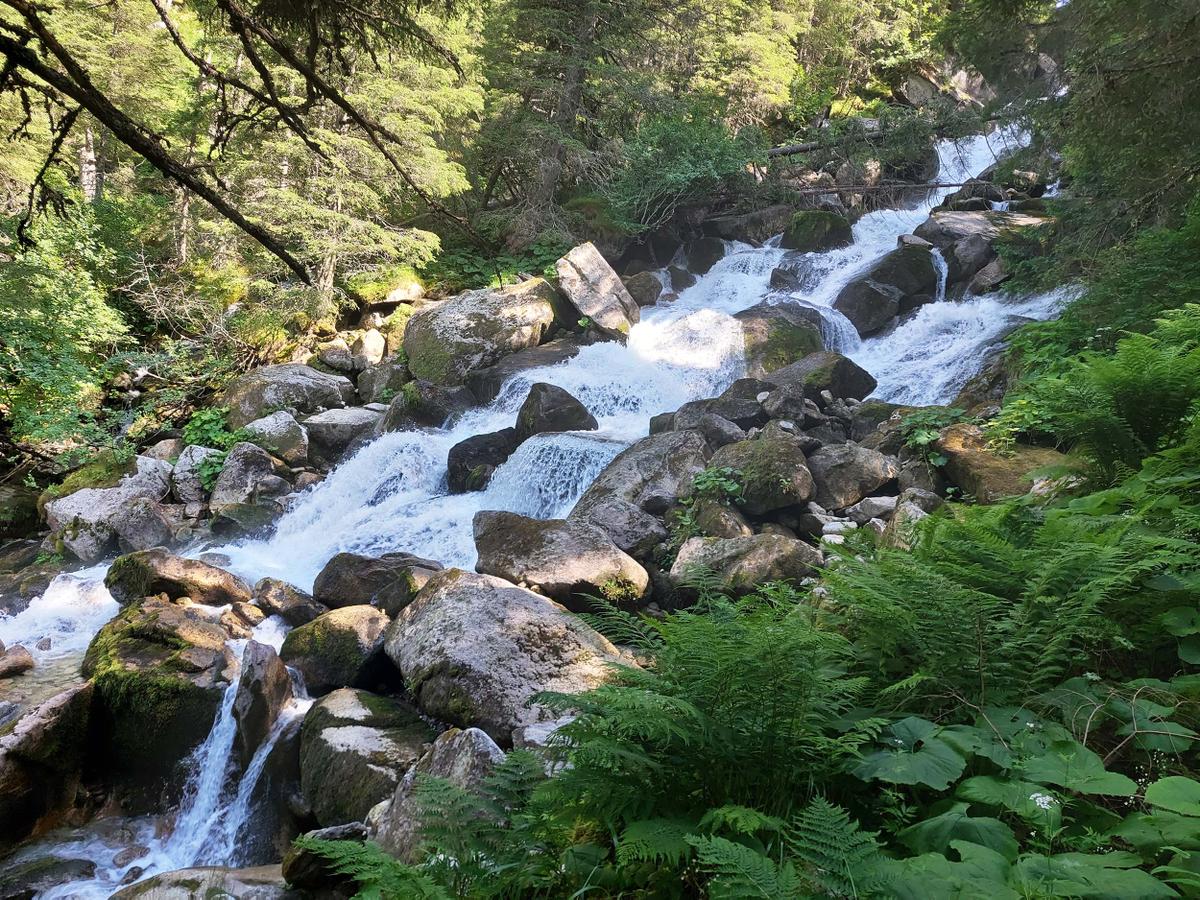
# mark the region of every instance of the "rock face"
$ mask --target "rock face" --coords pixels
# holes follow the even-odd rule
[[[376,430],[380,433],[423,427],[439,427],[452,416],[462,413],[475,404],[474,396],[464,387],[445,387],[421,380],[409,381],[391,401]]]
[[[353,382],[342,376],[326,374],[306,365],[291,363],[255,369],[235,381],[223,396],[221,404],[229,409],[229,424],[235,430],[282,408],[294,409],[297,413],[312,414],[328,408],[341,408],[351,402],[355,395]]]
[[[290,677],[285,666],[271,647],[252,640],[247,643],[241,658],[241,671],[232,714],[237,725],[236,750],[243,766],[248,765],[256,751],[266,740],[285,703],[293,697]]]
[[[254,601],[267,615],[278,615],[294,628],[306,624],[327,611],[326,607],[318,603],[308,594],[283,581],[272,578],[263,578],[254,585]]]
[[[939,248],[945,248],[972,234],[978,234],[992,241],[1004,231],[1019,228],[1042,226],[1048,219],[1015,212],[983,211],[968,212],[948,211],[934,211],[928,219],[913,231],[916,236],[923,238]]]
[[[179,764],[207,736],[227,685],[225,647],[229,634],[217,621],[216,612],[205,607],[171,602],[164,594],[131,604],[97,633],[85,655],[81,672],[95,683],[94,730],[95,767],[128,790],[130,808],[144,810],[155,807],[165,788],[178,788],[183,782]]]
[[[288,887],[282,876],[280,865],[274,864],[254,868],[234,869],[219,867],[200,867],[173,871],[156,875],[114,893],[109,900],[199,900],[203,898],[237,897],[241,900],[301,900],[303,894]]]
[[[496,577],[452,569],[436,574],[388,629],[385,651],[400,670],[406,686],[426,714],[463,726],[479,726],[501,745],[509,743],[514,728],[552,717],[544,707],[529,702],[540,691],[580,692],[595,687],[607,678],[618,654],[610,642],[554,602]]]
[[[809,354],[823,350],[819,313],[795,303],[770,304],[764,302],[738,313],[734,317],[742,325],[747,375],[753,378],[765,378],[769,373],[795,362]]]
[[[401,777],[420,757],[434,734],[412,709],[398,702],[362,691],[341,688],[314,704],[305,717],[301,730],[300,753],[301,789],[318,822],[325,827],[364,820],[373,806],[392,796]]]
[[[378,661],[389,619],[385,613],[368,605],[357,605],[333,610],[290,632],[285,639],[280,652],[281,659],[303,675],[306,686],[311,694],[320,695],[339,688],[365,683],[370,677]]]
[[[45,504],[46,524],[69,552],[85,563],[99,561],[113,548],[117,536],[116,525],[127,502],[142,498],[157,502],[165,498],[170,492],[172,467],[168,462],[138,456],[136,460],[136,471],[128,475],[116,486],[105,488],[86,488]]]
[[[689,490],[694,477],[707,463],[708,447],[704,436],[692,430],[651,435],[636,442],[624,450],[605,468],[575,505],[567,518],[581,520],[602,528],[619,548],[636,557],[649,552],[668,535],[658,516]]]
[[[888,324],[899,313],[906,312],[932,300],[937,290],[937,275],[930,252],[918,246],[904,246],[888,254],[865,274],[846,285],[835,299],[833,306],[853,323],[861,336],[872,334]]]
[[[1002,454],[990,448],[986,437],[978,425],[956,424],[943,429],[935,447],[948,459],[943,469],[950,481],[982,504],[993,503],[1001,499],[1026,494],[1032,488],[1030,473],[1039,469],[1066,466],[1069,462],[1066,456],[1053,449],[1018,445],[1009,452]]]
[[[826,509],[835,510],[850,507],[898,476],[899,468],[895,458],[852,444],[826,445],[809,457],[808,464],[815,486],[814,501]]]
[[[405,362],[399,359],[383,359],[385,360],[362,371],[356,382],[359,395],[365,403],[389,402],[412,377]]]
[[[372,433],[382,418],[382,413],[365,408],[356,407],[352,408],[330,410],[305,419],[303,424],[308,433],[311,453],[315,462],[322,467],[330,467],[338,461],[347,449],[357,438]]]
[[[474,537],[479,556],[476,571],[515,582],[522,582],[541,593],[567,605],[576,600],[577,593],[602,596],[614,602],[639,600],[649,588],[649,576],[642,566],[616,546],[602,529],[580,520],[538,520],[507,512],[481,511],[474,516]]]
[[[565,390],[554,385],[543,383],[537,383],[531,386],[529,394],[518,412],[516,424],[516,436],[519,444],[535,434],[549,432],[596,430],[598,422],[582,403]]]
[[[703,275],[710,271],[716,263],[726,255],[726,247],[723,240],[713,237],[701,237],[689,242],[685,249],[689,275],[694,276]]]
[[[516,428],[508,428],[495,432],[472,436],[458,443],[449,450],[447,461],[447,475],[448,485],[452,493],[482,490],[487,486],[495,470],[507,460],[519,445]]]
[[[828,391],[836,398],[849,398],[861,400],[876,388],[876,381],[871,375],[848,358],[829,350],[812,354],[799,361],[772,373],[769,380],[776,385],[803,385],[804,396],[821,404],[821,392]]]
[[[403,345],[410,371],[415,378],[446,386],[462,385],[470,373],[494,365],[505,355],[536,346],[546,337],[555,319],[556,306],[560,301],[556,290],[544,279],[533,279],[509,287],[469,291],[420,310],[410,318],[404,334]]]
[[[267,452],[252,443],[241,442],[234,445],[226,457],[224,466],[217,478],[210,499],[210,505],[214,512],[246,504],[270,503],[290,492],[291,486],[287,481],[277,475],[275,462]]]
[[[420,845],[421,809],[413,797],[418,776],[441,778],[461,788],[469,790],[478,787],[504,758],[504,752],[485,732],[477,728],[460,729],[452,728],[438,736],[431,747],[403,777],[391,798],[375,807],[367,818],[368,836],[390,854],[408,862],[417,862],[416,853]]]
[[[87,743],[94,687],[88,682],[62,692],[25,714],[9,732],[0,737],[0,852],[33,833],[36,828],[51,825],[56,814],[70,806],[74,799],[82,767],[88,751]]]
[[[556,261],[556,271],[563,291],[580,316],[588,318],[599,331],[611,338],[622,340],[640,319],[640,308],[615,272],[591,242],[574,247],[566,256]]]
[[[293,466],[305,465],[308,460],[309,436],[306,430],[291,413],[281,410],[249,423],[244,430],[252,436],[254,442]]]
[[[502,387],[515,376],[530,371],[563,362],[578,354],[580,345],[570,338],[559,338],[536,347],[521,351],[507,356],[495,365],[472,372],[465,383],[477,401],[483,404],[490,403],[499,393]]]
[[[712,468],[729,467],[740,473],[743,495],[736,501],[739,507],[752,515],[762,515],[804,502],[811,497],[814,489],[813,479],[808,470],[802,442],[798,438],[771,427],[754,439],[730,444],[718,450],[709,462]]]
[[[313,589],[315,602],[331,608],[370,604],[393,613],[410,600],[433,572],[442,569],[437,562],[402,553],[385,554],[379,558],[344,552],[333,556],[316,578]]]
[[[682,546],[671,569],[671,579],[678,585],[684,585],[689,574],[699,569],[716,573],[722,581],[723,589],[735,595],[745,595],[751,593],[764,582],[781,580],[794,582],[814,574],[823,564],[822,553],[803,541],[774,534],[759,534],[750,536],[724,539],[699,537],[690,538]]]
[[[138,497],[123,503],[118,514],[113,521],[113,527],[118,539],[118,546],[122,551],[129,552],[170,545],[174,542],[177,519],[173,519],[168,508],[159,502],[146,497]]]
[[[706,220],[702,225],[702,231],[707,235],[727,240],[734,240],[757,244],[785,231],[793,217],[793,208],[786,204],[778,204],[748,213],[716,217]]]
[[[823,210],[802,210],[794,215],[784,231],[781,246],[786,249],[797,250],[803,252],[820,252],[848,246],[853,242],[853,235],[850,223],[841,215]]]
[[[252,592],[247,584],[229,572],[198,560],[182,558],[161,549],[152,549],[128,554],[118,558],[110,568],[105,578],[105,584],[114,599],[123,606],[153,595],[164,594],[171,600],[186,598],[194,602],[214,606],[251,601]]]

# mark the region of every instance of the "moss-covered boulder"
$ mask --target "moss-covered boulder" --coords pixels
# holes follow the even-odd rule
[[[38,493],[20,484],[0,484],[0,538],[16,538],[23,537],[37,530],[39,518]]]
[[[327,408],[340,408],[353,401],[355,394],[354,384],[346,377],[322,372],[310,366],[295,363],[258,367],[238,379],[226,390],[220,403],[229,409],[229,425],[234,428],[240,428],[273,412],[283,409],[293,410],[298,414],[311,414]]]
[[[171,599],[187,598],[195,602],[214,606],[250,602],[252,595],[251,588],[237,576],[202,561],[180,557],[158,548],[123,555],[115,560],[105,577],[105,584],[115,600],[124,605],[141,600],[152,595],[165,594]]]
[[[821,331],[821,318],[817,311],[793,302],[775,304],[761,303],[737,313],[734,317],[742,326],[747,375],[752,378],[765,378],[767,374],[797,361],[810,354],[824,349]]]
[[[403,347],[412,377],[441,385],[462,385],[470,373],[495,364],[505,355],[539,345],[548,335],[562,302],[558,292],[544,279],[537,278],[504,288],[469,291],[418,311],[409,320],[403,337]]]
[[[773,425],[762,431],[756,438],[729,444],[716,451],[709,464],[713,468],[729,468],[734,470],[743,490],[735,503],[750,515],[762,515],[807,501],[812,496],[813,484],[800,439]]]
[[[690,576],[699,570],[715,574],[721,580],[722,590],[737,596],[751,593],[767,581],[798,581],[815,573],[823,564],[823,556],[819,550],[799,540],[775,534],[760,534],[751,536],[725,539],[701,537],[691,538],[683,544],[669,574],[686,599],[689,595],[687,584]]]
[[[899,475],[899,467],[896,458],[851,443],[826,445],[810,455],[808,463],[815,485],[813,500],[826,510],[839,510],[853,505],[883,487]]]
[[[384,632],[389,623],[388,615],[369,605],[355,605],[332,610],[289,632],[280,651],[280,659],[300,672],[310,693],[317,696],[342,687],[363,685],[368,682],[381,659]]]
[[[1002,451],[990,446],[985,434],[978,426],[961,423],[943,429],[935,446],[947,460],[943,469],[950,482],[982,504],[993,503],[1005,498],[1027,494],[1034,486],[1034,474],[1040,470],[1061,470],[1069,466],[1069,457],[1051,448],[1017,445]]]
[[[390,797],[408,768],[418,760],[435,734],[412,708],[400,702],[359,690],[338,689],[314,704],[306,716],[301,731],[300,754],[301,790],[319,824],[325,827],[364,820],[372,807]]]
[[[152,809],[162,794],[182,787],[182,763],[209,732],[230,675],[224,647],[229,634],[206,607],[173,602],[164,594],[131,604],[97,633],[85,655],[81,671],[96,684],[93,717],[97,768],[128,792],[125,799],[133,809]]]
[[[825,210],[803,210],[794,214],[783,233],[781,244],[782,248],[807,252],[821,252],[848,246],[853,242],[853,234],[851,224],[844,216]]]

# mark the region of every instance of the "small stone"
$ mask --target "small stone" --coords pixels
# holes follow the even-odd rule
[[[47,651],[51,649],[52,644],[52,640],[49,636],[45,636],[36,643],[35,648],[40,651]]]

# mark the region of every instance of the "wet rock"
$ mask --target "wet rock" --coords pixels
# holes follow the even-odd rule
[[[793,303],[770,304],[764,302],[737,313],[734,317],[742,325],[747,373],[751,378],[766,378],[769,373],[795,362],[810,354],[823,349],[820,314],[815,310]]]
[[[290,412],[281,410],[247,424],[244,429],[251,441],[292,466],[307,465],[309,448],[309,434]]]
[[[881,546],[899,549],[911,549],[915,540],[917,524],[944,503],[936,494],[918,489],[907,489],[899,496],[893,513],[880,539]]]
[[[552,717],[544,707],[530,701],[539,691],[583,692],[607,680],[618,654],[610,642],[549,599],[495,577],[452,569],[436,574],[387,631],[386,652],[399,669],[407,687],[424,713],[461,726],[479,726],[501,745],[509,742],[513,728]]]
[[[388,403],[412,377],[405,362],[396,358],[388,358],[363,370],[356,381],[358,392],[364,403]]]
[[[67,859],[60,856],[48,856],[7,864],[4,871],[0,873],[0,898],[7,900],[32,900],[57,887],[93,878],[96,868],[96,863],[85,859]]]
[[[283,707],[292,697],[291,678],[274,649],[251,639],[243,651],[241,661],[241,672],[233,707],[233,715],[237,726],[236,747],[242,766],[248,765],[257,749],[265,742]]]
[[[689,576],[699,570],[714,573],[721,581],[721,589],[738,596],[751,593],[766,581],[797,581],[813,574],[823,565],[823,557],[819,550],[804,542],[772,534],[759,534],[751,536],[725,539],[719,538],[693,537],[684,542],[671,569],[670,576],[686,598],[689,594],[686,584]]]
[[[211,898],[237,898],[241,900],[301,900],[305,895],[288,887],[283,878],[279,863],[250,868],[236,869],[221,867],[196,867],[159,874],[122,889],[111,895],[110,900],[207,900]]]
[[[251,601],[252,592],[247,584],[227,571],[197,560],[180,557],[161,549],[152,549],[128,554],[118,558],[110,568],[105,578],[105,584],[112,596],[123,606],[157,594],[165,594],[172,599],[187,598],[195,602],[215,606]]]
[[[897,477],[899,469],[896,459],[853,444],[835,444],[823,447],[808,457],[808,466],[815,484],[813,499],[821,506],[830,510],[842,509],[853,505]]]
[[[300,757],[301,788],[319,825],[329,826],[362,821],[376,804],[391,797],[402,776],[421,756],[434,734],[413,709],[396,701],[362,691],[341,688],[319,701],[306,714],[301,730]]]
[[[685,251],[689,273],[698,276],[706,274],[711,270],[714,265],[726,255],[726,246],[723,240],[713,237],[702,237],[689,242],[686,246]]]
[[[355,394],[353,382],[343,376],[328,374],[303,364],[290,363],[263,367],[251,371],[234,382],[222,397],[221,404],[229,409],[229,425],[236,430],[279,409],[292,409],[298,414],[313,414],[328,408],[340,408],[353,401]]]
[[[277,615],[284,619],[290,626],[296,627],[306,624],[328,610],[325,606],[317,602],[307,593],[283,581],[272,578],[264,578],[255,584],[253,592],[253,600],[267,615]]]
[[[339,461],[345,451],[357,438],[373,433],[383,417],[381,413],[361,407],[329,410],[304,419],[303,425],[308,434],[310,453],[316,465],[326,468],[331,467]]]
[[[1012,277],[1002,257],[996,257],[976,273],[971,279],[967,289],[967,294],[976,295],[989,293],[997,289]]]
[[[467,378],[466,384],[477,401],[486,404],[495,399],[503,386],[515,377],[529,371],[561,363],[577,355],[581,345],[573,338],[559,338],[536,347],[524,350],[507,356],[493,366],[474,371]]]
[[[68,551],[83,562],[95,562],[107,555],[116,543],[115,525],[127,503],[140,497],[159,502],[170,492],[171,464],[145,457],[137,457],[134,472],[126,476],[116,486],[104,488],[86,488],[47,503],[45,507],[47,525]]]
[[[728,215],[707,219],[701,227],[704,234],[726,240],[760,244],[787,229],[793,217],[793,208],[786,204],[778,204],[744,214]]]
[[[420,842],[423,812],[415,797],[417,779],[423,776],[444,779],[460,788],[468,790],[478,788],[504,758],[504,753],[487,733],[477,728],[459,729],[453,728],[438,736],[431,747],[404,776],[389,799],[375,807],[367,818],[368,836],[387,852],[406,862],[415,862]]]
[[[321,695],[338,688],[366,684],[376,670],[383,644],[384,633],[389,621],[386,614],[368,605],[356,605],[332,610],[289,632],[281,648],[280,657],[287,664],[300,672],[311,695]]]
[[[437,562],[403,553],[386,554],[380,557],[370,557],[358,554],[343,552],[333,556],[318,575],[314,583],[313,593],[315,601],[331,608],[368,604],[382,608],[386,605],[396,605],[397,609],[414,596],[431,572],[442,568]]]
[[[562,291],[580,316],[588,318],[600,332],[611,338],[623,340],[630,330],[640,319],[639,306],[616,274],[591,242],[574,247],[566,256],[556,261],[556,269]]]
[[[193,445],[184,449],[177,461],[171,474],[171,484],[175,498],[181,503],[206,503],[209,492],[202,482],[200,475],[200,465],[203,460],[220,453],[217,449]]]
[[[1014,229],[1040,226],[1051,220],[1022,213],[990,211],[964,212],[951,211],[936,211],[914,231],[915,235],[931,242],[935,247],[944,248],[972,234],[978,234],[991,241],[1004,232]]]
[[[21,645],[16,645],[0,651],[0,679],[15,677],[35,668],[36,662],[29,650]]]
[[[707,443],[700,433],[688,431],[675,431],[643,438],[621,452],[597,477],[575,505],[567,518],[583,520],[604,529],[618,547],[635,557],[649,552],[668,536],[665,527],[656,515],[647,511],[647,506],[667,504],[689,492],[693,477],[706,466],[708,455]]]
[[[656,303],[663,290],[663,284],[653,272],[645,271],[631,276],[623,280],[626,289],[639,307],[651,306]]]
[[[830,351],[811,354],[800,361],[770,373],[770,381],[777,386],[798,384],[803,386],[804,395],[819,404],[823,404],[822,392],[827,391],[835,398],[864,399],[876,386],[876,381],[871,375],[852,361],[840,354]]]
[[[499,431],[470,437],[453,446],[448,453],[447,466],[448,487],[452,493],[482,490],[487,486],[495,470],[507,460],[519,445],[516,428],[507,428]]]
[[[402,342],[413,378],[444,386],[461,386],[472,372],[494,365],[505,355],[537,346],[547,337],[561,302],[558,292],[544,279],[536,278],[504,288],[469,291],[420,310],[409,319]]]
[[[877,497],[867,497],[845,510],[845,515],[858,525],[865,525],[872,519],[888,520],[896,508],[897,496],[879,496]]]
[[[40,541],[32,539],[15,540],[0,544],[0,573],[7,574],[17,572],[33,564],[42,552]]]
[[[937,289],[937,275],[930,252],[920,247],[907,246],[891,252],[862,276],[852,281],[843,288],[833,303],[834,308],[847,317],[863,337],[867,336],[879,330],[892,321],[897,314],[908,311],[933,299]]]
[[[852,410],[851,421],[850,438],[855,441],[861,441],[876,433],[881,425],[888,421],[894,413],[902,409],[902,406],[879,400],[871,400],[859,404]],[[882,449],[877,446],[871,449]]]
[[[265,502],[270,504],[291,492],[291,485],[276,473],[276,463],[268,453],[256,445],[248,442],[241,442],[234,445],[226,456],[224,465],[216,480],[209,502],[214,512],[220,512],[224,508],[245,504],[258,505]]]
[[[684,290],[694,285],[697,281],[696,276],[683,267],[673,265],[668,267],[668,272],[671,282],[672,287],[676,292]]]
[[[784,232],[781,244],[782,248],[808,252],[822,252],[850,245],[854,241],[851,225],[845,217],[825,210],[803,210],[795,213]]]
[[[581,609],[587,609],[587,602],[576,595],[583,594],[601,596],[613,602],[632,602],[642,599],[649,586],[649,576],[643,567],[613,543],[606,532],[594,525],[578,520],[537,520],[509,512],[481,511],[474,516],[474,537],[479,556],[475,571],[515,582],[522,582],[542,594],[570,606],[574,603]]]
[[[533,435],[546,432],[584,431],[598,429],[598,422],[582,403],[565,390],[554,385],[543,383],[537,383],[531,386],[528,396],[518,412],[516,423],[516,437],[519,444]]]
[[[765,431],[754,439],[742,441],[723,447],[714,454],[709,463],[712,468],[730,468],[738,472],[742,488],[741,496],[736,501],[739,508],[752,515],[764,515],[778,509],[799,504],[809,499],[814,490],[813,479],[806,465],[806,458],[800,442],[793,436],[775,428],[769,433]]]
[[[969,281],[981,270],[998,257],[992,241],[981,234],[971,234],[955,242],[944,253],[947,264],[947,284],[955,287]]]
[[[464,387],[445,387],[421,380],[414,380],[407,383],[389,403],[387,410],[377,424],[377,432],[381,433],[425,427],[437,427],[443,425],[448,419],[469,409],[475,404],[475,397]]]
[[[948,459],[943,468],[947,478],[979,503],[989,504],[1008,497],[1024,495],[1032,488],[1031,474],[1041,469],[1065,468],[1069,465],[1069,458],[1054,449],[1020,445],[1016,445],[1003,454],[991,448],[983,431],[977,426],[963,423],[949,426],[942,431],[934,447]]]
[[[38,506],[38,493],[20,484],[0,484],[0,538],[23,537],[36,531],[39,523]]]

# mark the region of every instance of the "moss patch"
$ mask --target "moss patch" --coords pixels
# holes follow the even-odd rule
[[[123,477],[136,471],[136,458],[121,456],[110,450],[104,450],[99,452],[87,463],[69,474],[60,484],[49,487],[38,497],[38,512],[43,515],[47,503],[86,488],[104,488],[116,486]]]
[[[803,210],[795,214],[784,233],[781,245],[783,248],[807,252],[823,251],[847,246],[853,242],[852,228],[848,220],[838,214],[823,210]]]
[[[821,351],[823,347],[821,336],[815,329],[806,326],[778,322],[771,324],[767,338],[755,355],[760,359],[763,371],[769,373],[795,362],[809,354]]]

